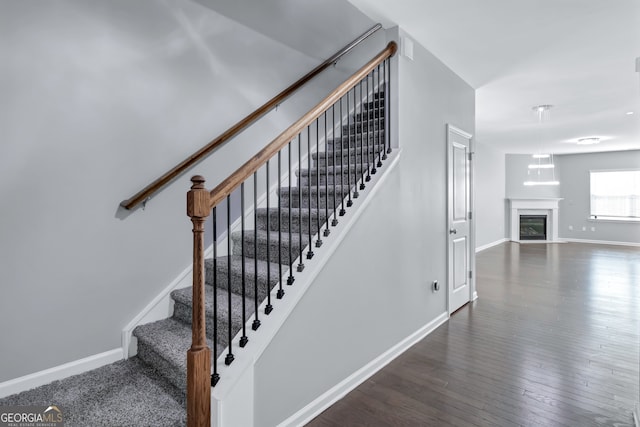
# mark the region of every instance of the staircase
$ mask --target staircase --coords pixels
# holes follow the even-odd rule
[[[229,336],[233,337],[243,329],[243,276],[244,280],[244,303],[245,319],[249,319],[279,281],[281,272],[285,284],[290,270],[290,259],[294,270],[299,263],[313,262],[309,250],[322,251],[318,239],[329,238],[330,228],[337,224],[337,220],[351,204],[350,200],[366,187],[366,181],[386,157],[384,110],[385,93],[381,91],[369,95],[370,102],[361,102],[361,108],[343,123],[341,135],[327,140],[323,150],[311,153],[311,168],[296,170],[298,186],[281,187],[277,196],[279,206],[257,208],[255,214],[255,230],[231,231],[231,254],[205,260],[206,281],[205,290],[206,298],[207,344],[217,356],[221,356],[229,345]],[[191,344],[192,291],[190,287],[173,291],[174,312],[171,318],[139,326],[132,332],[138,341],[138,357],[164,377],[179,390],[186,394],[187,368],[186,353]],[[320,228],[321,233],[313,238],[312,247],[308,248],[310,235],[314,236]],[[217,331],[216,337],[212,326],[215,315]],[[217,300],[214,310],[214,292]],[[271,302],[277,298],[274,292]],[[237,353],[243,349],[233,348]]]

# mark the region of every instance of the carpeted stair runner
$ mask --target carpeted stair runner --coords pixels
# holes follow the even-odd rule
[[[277,283],[281,262],[284,281],[288,275],[290,258],[295,264],[302,250],[304,255],[309,242],[309,227],[313,236],[327,221],[327,210],[330,217],[343,199],[366,172],[367,162],[374,166],[384,151],[384,122],[377,116],[383,112],[376,108],[384,97],[382,92],[375,95],[375,101],[363,104],[365,110],[352,115],[349,123],[342,127],[342,135],[327,141],[326,150],[311,154],[312,165],[311,169],[301,169],[296,172],[300,186],[281,188],[278,198],[281,207],[260,208],[256,210],[256,230],[245,230],[244,239],[240,231],[231,232],[232,254],[205,261],[206,277],[206,310],[208,346],[213,349],[215,344],[218,356],[223,355],[228,344],[229,328],[233,337],[242,327],[242,252],[244,252],[245,288],[245,307],[247,319],[253,314],[256,297],[259,305]],[[156,393],[159,387],[175,402],[172,407],[183,407],[186,390],[186,354],[191,344],[192,292],[190,287],[173,291],[174,312],[171,318],[139,326],[132,333],[137,338],[138,356],[123,362],[111,370],[123,373],[121,380],[126,385],[128,377],[135,378],[129,371],[138,369],[145,378],[151,373],[158,376],[158,386],[136,390],[138,394]],[[77,393],[75,401],[68,403],[70,411],[66,426],[85,425],[86,413],[80,408],[90,404],[91,397]],[[42,399],[45,389],[49,397],[32,404],[66,402],[53,392],[54,383],[6,399],[22,396],[18,401],[29,403],[30,396]],[[105,367],[65,380],[70,385],[83,383],[82,377],[89,377],[99,371],[110,372]],[[211,325],[215,312],[217,317],[218,337],[214,344]],[[171,419],[175,426],[182,424],[185,420],[180,413]],[[141,423],[131,420],[131,425],[165,425],[159,422]],[[212,296],[216,292],[218,309],[214,310]],[[228,307],[229,295],[231,299],[231,324],[229,320]],[[218,286],[214,289],[214,273]],[[168,398],[163,395],[158,401]],[[96,423],[90,425],[112,425]]]

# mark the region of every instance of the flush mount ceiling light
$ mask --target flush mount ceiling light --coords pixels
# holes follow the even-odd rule
[[[600,138],[598,137],[589,137],[587,138],[581,138],[577,140],[577,144],[580,145],[591,145],[600,143]]]

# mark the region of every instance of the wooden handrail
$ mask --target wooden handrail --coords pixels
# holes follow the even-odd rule
[[[247,116],[238,122],[222,134],[197,151],[128,199],[124,200],[119,204],[124,208],[130,210],[148,199],[159,190],[182,174],[191,167],[202,160],[215,149],[231,139],[276,107],[304,85],[334,63],[360,43],[383,27],[378,23],[347,45],[341,49],[328,59]]]
[[[214,207],[228,196],[236,188],[247,179],[279,151],[291,141],[304,129],[315,120],[373,70],[381,62],[394,55],[397,50],[397,45],[392,40],[381,52],[334,90],[330,94],[250,159],[210,192],[210,209]]]

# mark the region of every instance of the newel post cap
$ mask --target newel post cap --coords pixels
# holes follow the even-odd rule
[[[187,194],[187,215],[190,217],[205,218],[209,216],[210,212],[210,193],[205,187],[205,178],[199,175],[196,175],[191,178],[192,184],[191,189]]]

